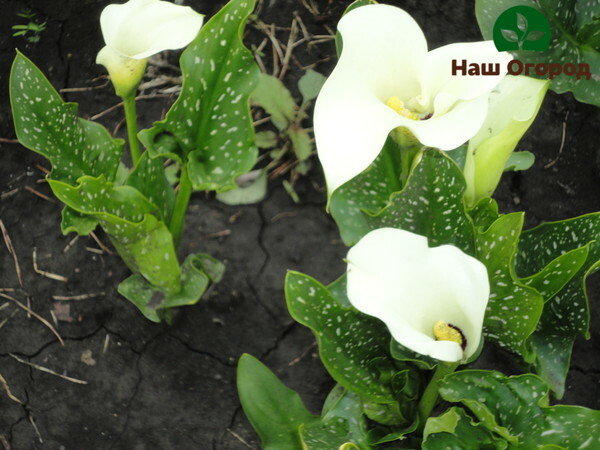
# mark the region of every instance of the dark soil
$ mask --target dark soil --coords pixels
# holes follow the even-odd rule
[[[8,300],[0,302],[0,373],[22,406],[0,391],[0,449],[243,449],[261,446],[240,408],[235,385],[236,363],[244,351],[259,357],[287,384],[298,391],[315,414],[333,383],[320,364],[311,332],[292,321],[285,307],[283,284],[286,269],[300,270],[328,283],[344,271],[343,257],[346,251],[325,208],[324,181],[318,165],[296,185],[301,203],[295,204],[281,186],[281,179],[272,180],[267,199],[256,206],[228,207],[201,193],[194,195],[187,218],[187,233],[180,253],[208,252],[226,263],[226,276],[195,306],[178,310],[171,326],[152,324],[115,291],[119,282],[128,276],[128,270],[118,256],[104,252],[92,238],[60,234],[60,204],[54,199],[39,167],[50,168],[46,160],[8,140],[14,138],[8,98],[8,73],[16,46],[35,62],[58,89],[101,85],[104,69],[93,62],[103,43],[97,20],[108,0],[64,0],[60,2],[0,0],[0,137],[0,217],[14,246],[22,281],[18,279],[13,258],[0,242],[0,292],[12,296],[52,323],[51,310],[59,317],[58,330],[64,341],[64,347],[47,327]],[[559,96],[550,92],[535,123],[519,147],[533,151],[538,159],[531,171],[506,175],[497,195],[503,211],[527,210],[527,226],[599,210],[598,109],[575,102],[570,94]],[[391,2],[408,10],[422,26],[432,48],[451,42],[480,40],[471,0],[449,0],[444,2],[411,0]],[[599,277],[587,283],[592,313],[592,339],[576,343],[564,402],[600,409]],[[305,1],[318,7],[318,15],[296,0],[264,0],[258,17],[266,23],[288,28],[296,10],[311,33],[328,34],[350,1]],[[298,66],[326,59],[314,67],[325,75],[332,69],[334,50],[332,42],[311,47],[300,46],[285,81],[292,87],[303,72]],[[65,94],[66,100],[80,102],[80,114],[88,118],[119,102],[109,87]],[[12,37],[10,27],[23,21],[15,14],[24,7],[30,7],[48,26],[37,45]],[[145,100],[140,109],[140,125],[147,126],[165,111],[172,99]],[[487,352],[478,365],[515,371],[507,356],[497,349]],[[210,17],[223,1],[193,0],[185,2]],[[15,360],[11,355],[88,383],[79,384],[48,374]],[[112,131],[119,125],[123,114],[119,108],[99,119]],[[66,283],[33,271],[33,252],[37,253],[37,269],[66,277]],[[80,301],[56,301],[52,296],[75,296],[85,294],[101,295]],[[248,42],[258,45],[264,36],[249,27]],[[280,39],[287,43],[287,31],[278,31]],[[565,145],[559,152],[565,120]],[[108,246],[107,238],[97,230],[98,238]]]

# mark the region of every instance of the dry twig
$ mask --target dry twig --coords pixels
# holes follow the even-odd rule
[[[35,272],[47,278],[63,282],[68,282],[68,278],[61,275],[60,275],[43,270],[39,269],[37,263],[37,251],[35,246],[33,249],[33,253],[32,257],[33,261],[33,267]]]
[[[71,382],[78,384],[88,384],[88,382],[83,380],[78,379],[60,374],[52,370],[42,366],[24,360],[9,352],[9,354],[12,358],[21,363],[32,367],[38,370],[58,377]]]
[[[21,272],[16,253],[14,250],[10,237],[6,228],[2,220],[0,218],[0,229],[2,233],[5,244],[9,252],[13,258],[15,269],[20,286],[23,287],[22,277],[21,276]]]
[[[5,378],[0,373],[0,383],[3,387],[8,397],[12,400],[22,405],[24,403],[23,402],[13,395]]]
[[[53,326],[45,319],[20,302],[16,299],[6,294],[0,293],[0,297],[5,298],[12,301],[18,305],[18,306],[26,311],[40,321],[50,329],[53,334],[57,337],[60,343],[64,346],[64,342],[61,337]]]
[[[569,114],[570,111],[566,111],[565,117],[562,124],[562,133],[561,142],[558,153],[556,158],[549,163],[544,166],[545,170],[555,165],[560,158],[561,155],[565,144],[566,138],[566,129],[567,121]]]

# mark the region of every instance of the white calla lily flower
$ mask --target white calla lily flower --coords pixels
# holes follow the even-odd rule
[[[481,262],[451,245],[429,248],[426,237],[395,228],[382,228],[369,232],[348,252],[347,292],[350,303],[361,312],[376,317],[385,323],[394,339],[406,348],[445,362],[464,362],[477,351],[480,343],[484,316],[490,292],[487,270]]]
[[[317,151],[324,170],[330,194],[337,188],[367,168],[377,157],[389,133],[399,127],[405,127],[425,146],[451,150],[463,144],[478,132],[485,118],[488,106],[488,95],[506,74],[507,64],[512,58],[507,52],[497,52],[492,41],[451,44],[428,52],[425,38],[422,31],[412,17],[400,8],[381,4],[357,7],[343,16],[337,28],[343,38],[343,49],[338,63],[320,92],[315,105],[314,124]],[[498,64],[498,75],[452,75],[452,60],[461,65],[465,59],[465,67],[475,64]]]
[[[122,97],[129,95],[137,86],[142,77],[148,57],[165,50],[183,48],[195,38],[202,25],[204,16],[187,7],[179,6],[166,1],[154,0],[129,0],[126,4],[110,4],[102,11],[100,19],[102,32],[106,45],[98,54],[96,62],[105,66],[109,73],[117,94]]]

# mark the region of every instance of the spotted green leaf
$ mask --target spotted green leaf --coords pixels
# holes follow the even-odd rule
[[[516,262],[517,272],[527,280],[538,279],[539,289],[546,294],[546,303],[539,327],[534,336],[532,342],[537,354],[535,365],[537,371],[549,384],[559,399],[562,395],[573,343],[577,334],[589,338],[589,308],[585,285],[586,278],[600,268],[600,213],[594,213],[563,221],[546,223],[523,233]]]
[[[303,449],[308,450],[337,449],[344,448],[350,450],[370,449],[370,446],[360,447],[356,446],[353,442],[348,442],[348,425],[346,421],[340,418],[336,418],[326,423],[315,422],[308,424],[302,424],[299,429],[302,441]]]
[[[329,394],[324,403],[321,418],[322,423],[328,423],[332,421],[341,420],[346,423],[347,433],[348,438],[361,450],[370,448],[367,442],[366,436],[367,430],[367,423],[363,411],[362,403],[360,397],[337,384]]]
[[[474,253],[473,225],[465,211],[463,196],[465,189],[465,182],[459,167],[443,152],[432,149],[425,150],[421,160],[411,174],[404,189],[391,195],[389,205],[375,215],[369,214],[366,221],[370,230],[385,227],[392,227],[406,230],[428,237],[429,245],[434,246],[445,244],[452,244],[469,254]]]
[[[244,353],[239,360],[237,372],[237,386],[241,405],[248,419],[261,438],[263,450],[303,450],[300,434],[300,427],[304,424],[319,423],[318,417],[310,414],[303,404],[298,394],[285,386],[281,382],[271,371],[258,360],[250,355]]]
[[[311,329],[315,334],[319,343],[319,349],[322,362],[330,374],[340,385],[353,392],[372,401],[383,403],[391,403],[395,401],[390,386],[381,382],[381,371],[378,366],[387,360],[388,366],[392,365],[387,349],[390,337],[384,325],[377,320],[364,315],[349,307],[342,307],[324,286],[312,278],[296,272],[288,272],[285,284],[286,301],[291,315],[295,320]]]
[[[370,231],[368,218],[370,213],[375,214],[385,207],[391,194],[402,190],[402,184],[400,180],[401,154],[399,147],[392,139],[388,138],[382,150],[374,162],[363,172],[334,191],[330,196],[329,207],[331,213],[338,226],[343,242],[349,246],[354,245],[363,236]]]
[[[480,230],[477,237],[477,258],[485,264],[490,280],[490,297],[484,320],[484,333],[487,338],[512,351],[522,355],[526,361],[531,362],[535,356],[528,347],[527,340],[535,330],[542,312],[544,302],[542,297],[535,289],[528,287],[519,281],[514,271],[514,260],[523,222],[523,213],[514,213],[501,216],[484,232]]]
[[[167,310],[171,308],[196,304],[211,282],[219,282],[224,270],[223,264],[208,255],[202,254],[193,254],[188,256],[181,266],[181,288],[176,292],[165,291],[150,284],[145,278],[138,274],[134,274],[119,284],[118,292],[130,301],[151,321],[160,322],[163,317],[169,317]]]
[[[10,97],[16,134],[21,144],[47,158],[52,166],[52,172],[47,178],[74,185],[80,176],[103,176],[108,180],[114,180],[119,164],[124,142],[120,139],[113,139],[104,127],[99,124],[79,118],[77,114],[78,104],[64,102],[58,93],[38,68],[27,58],[18,51],[10,74]],[[81,235],[87,235],[96,228],[97,222],[89,216],[83,216],[67,206],[63,209],[62,229],[64,233],[75,231]]]
[[[549,406],[548,387],[539,377],[531,374],[507,377],[498,372],[475,370],[465,370],[446,376],[440,384],[440,394],[446,401],[465,404],[484,427],[508,441],[511,448],[541,449],[554,448],[574,449],[579,448],[596,448],[600,446],[600,412],[582,407],[561,405]]]
[[[453,407],[437,417],[431,417],[427,420],[424,431],[424,439],[422,448],[425,450],[452,450],[475,449],[496,449],[501,450],[507,448],[508,443],[504,440],[495,436],[487,429],[467,415],[462,408],[457,407]]]
[[[120,161],[123,144],[122,139],[113,139],[105,128],[99,124],[79,118],[77,114],[77,103],[65,103],[43,74],[32,62],[18,51],[10,74],[10,97],[16,134],[21,144],[47,158],[52,165],[51,179],[74,185],[79,177],[86,175],[96,177],[102,175],[109,181],[114,179]]]
[[[574,64],[577,72],[581,63],[589,64],[590,79],[582,76],[561,74],[551,80],[550,88],[557,93],[572,92],[579,101],[600,106],[600,47],[597,39],[599,8],[596,0],[567,0],[563,1],[547,0],[476,0],[476,15],[479,26],[485,39],[492,39],[494,25],[498,17],[509,8],[520,5],[532,7],[541,12],[549,21],[552,33],[549,49],[545,52],[533,51],[520,51],[514,52],[516,58],[526,64]],[[535,76],[535,71],[531,70],[530,75]],[[544,78],[548,78],[547,73]]]
[[[172,213],[175,202],[175,193],[165,174],[163,163],[160,159],[153,159],[149,157],[147,151],[142,155],[136,166],[126,180],[126,184],[135,188],[146,198],[153,204],[158,207],[161,216],[167,224],[170,223]]]
[[[139,273],[155,287],[168,292],[178,292],[181,287],[181,274],[171,234],[164,222],[158,207],[152,203],[136,189],[130,186],[115,186],[101,177],[96,178],[84,176],[79,179],[79,184],[75,186],[53,180],[49,182],[56,196],[64,203],[77,212],[92,217],[97,220],[108,235],[122,258],[134,273]]]
[[[242,35],[246,20],[254,8],[256,0],[232,0],[202,27],[198,36],[182,54],[180,62],[183,80],[182,92],[163,121],[155,122],[153,128],[140,132],[140,138],[154,157],[160,155],[176,159],[187,164],[189,173],[194,189],[223,191],[236,188],[235,179],[252,168],[257,156],[249,104],[249,97],[258,83],[259,71],[250,52],[243,46]]]

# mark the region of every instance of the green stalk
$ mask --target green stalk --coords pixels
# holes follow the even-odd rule
[[[192,192],[192,186],[188,174],[187,168],[184,164],[181,169],[179,188],[173,213],[169,227],[174,241],[175,247],[177,248],[181,240],[187,208]]]
[[[422,434],[427,420],[436,404],[439,392],[439,383],[445,376],[455,371],[459,364],[460,363],[450,363],[440,362],[436,367],[435,371],[420,400],[418,406],[418,431]]]
[[[137,119],[135,97],[135,92],[123,98],[125,114],[128,136],[131,159],[134,167],[136,166],[141,156],[140,144],[137,137],[138,130],[137,127]]]
[[[405,128],[401,128],[399,127],[392,131],[392,137],[399,146],[401,153],[401,159],[400,164],[402,185],[405,186],[416,159],[422,150],[422,147],[418,140]]]

